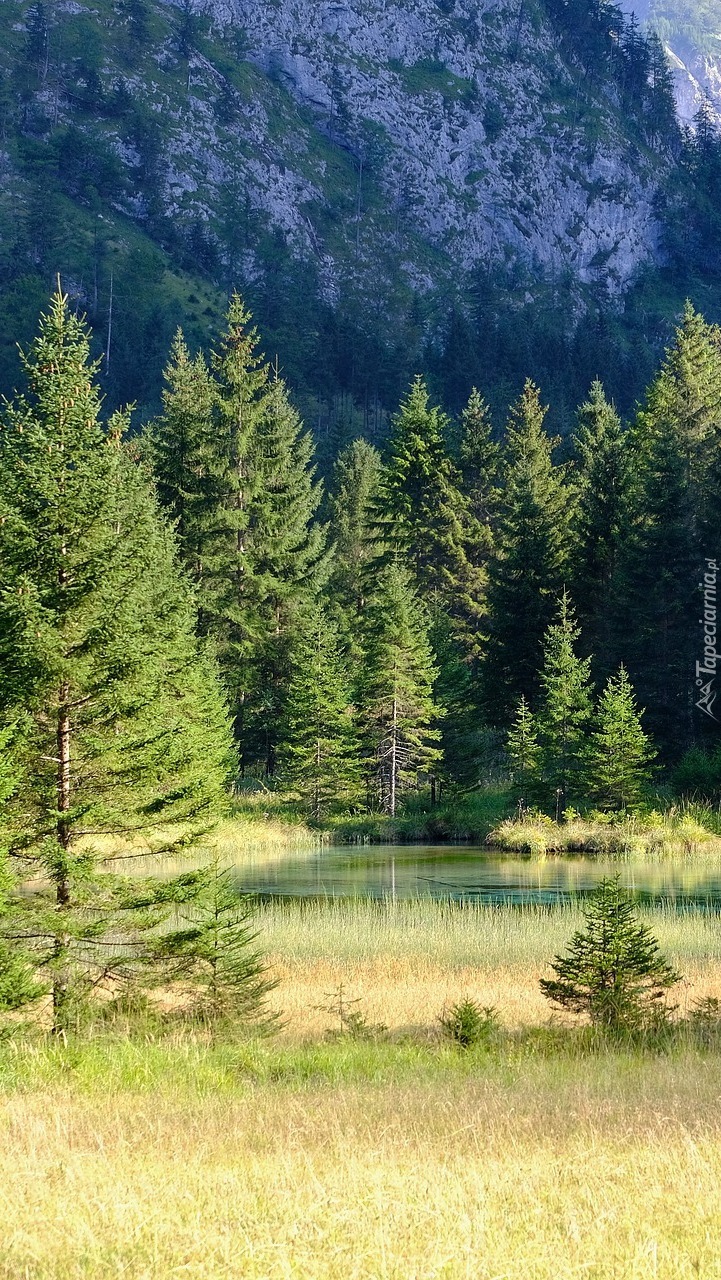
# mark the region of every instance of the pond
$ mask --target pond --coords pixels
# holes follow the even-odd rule
[[[704,909],[721,909],[721,861],[714,859],[644,861],[634,856],[632,860],[613,860],[570,855],[528,859],[480,847],[416,846],[381,846],[325,847],[316,851],[285,855],[267,864],[237,866],[237,886],[244,891],[271,897],[308,898],[429,898],[521,904],[553,904],[589,894],[602,877],[620,874],[622,884],[640,900]]]

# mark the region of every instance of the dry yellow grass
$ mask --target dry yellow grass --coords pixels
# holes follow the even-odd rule
[[[276,996],[289,1021],[280,1041],[265,1045],[93,1041],[79,1046],[0,1045],[0,1279],[5,1280],[166,1280],[578,1280],[721,1280],[721,1057],[680,1047],[664,1055],[598,1050],[520,1036],[486,1052],[463,1054],[431,1040],[442,1003],[465,993],[499,1007],[505,1025],[541,1022],[548,1014],[535,985],[543,964],[579,921],[575,911],[492,910],[419,903],[278,905],[262,908],[258,922],[282,983]],[[669,911],[647,914],[666,949],[692,981],[681,998],[721,992],[721,934],[716,917],[680,917]],[[341,981],[369,1019],[415,1033],[390,1042],[322,1041],[330,1016],[315,1009]]]
[[[612,1059],[564,1069],[546,1061],[414,1084],[250,1088],[237,1097],[73,1096],[62,1090],[11,1099],[3,1110],[0,1158],[0,1275],[13,1280],[97,1280],[121,1276],[147,1280],[181,1275],[196,1280],[350,1280],[569,1280],[583,1275],[618,1280],[710,1280],[721,1275],[721,1125],[717,1105],[721,1074],[718,1063],[689,1059],[639,1062]]]
[[[334,1022],[322,1008],[341,983],[370,1022],[384,1024],[393,1031],[432,1031],[444,1006],[468,994],[484,1006],[496,1006],[504,1026],[514,1028],[542,1023],[549,1018],[549,1007],[539,991],[538,978],[548,974],[548,962],[581,923],[580,911],[570,908],[547,909],[474,906],[419,900],[376,903],[366,901],[293,904],[270,904],[260,909],[258,920],[262,942],[268,952],[270,967],[280,983],[272,1002],[285,1018],[284,1036],[297,1039],[318,1036]],[[715,916],[654,909],[641,912],[685,979],[672,996],[682,1015],[699,999],[706,996],[721,998],[721,931]]]

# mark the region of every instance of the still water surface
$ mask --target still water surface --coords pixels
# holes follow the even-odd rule
[[[237,867],[237,884],[242,890],[274,897],[387,898],[404,899],[422,897],[487,902],[552,904],[588,894],[602,877],[620,873],[622,883],[641,900],[705,909],[721,909],[721,860],[613,861],[581,856],[549,857],[545,859],[514,857],[481,847],[413,846],[325,847],[314,853],[291,854],[267,865]]]

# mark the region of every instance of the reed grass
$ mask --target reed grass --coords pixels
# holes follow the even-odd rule
[[[550,853],[573,852],[623,858],[638,856],[659,859],[691,858],[708,855],[721,857],[721,835],[716,817],[700,806],[682,806],[663,813],[657,812],[614,820],[595,819],[578,817],[563,823],[556,823],[542,816],[519,819],[506,819],[491,830],[487,838],[488,844],[502,850],[522,854],[540,856]]]
[[[279,986],[272,1001],[285,1020],[283,1037],[300,1042],[320,1036],[334,1023],[327,1011],[329,996],[343,984],[348,998],[360,1000],[359,1008],[371,1023],[385,1024],[393,1033],[432,1036],[443,1007],[468,994],[484,1006],[494,1006],[506,1028],[538,1026],[547,1021],[550,1010],[537,985],[554,954],[563,951],[573,931],[583,924],[578,905],[514,906],[445,902],[430,899],[371,901],[362,899],[264,903],[256,917],[261,939]],[[673,993],[680,1013],[685,1015],[697,1000],[707,997],[721,998],[721,925],[717,915],[667,906],[639,907],[640,918],[647,923],[685,980]]]

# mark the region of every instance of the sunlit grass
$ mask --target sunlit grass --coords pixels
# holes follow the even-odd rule
[[[341,983],[371,1022],[386,1024],[391,1030],[431,1033],[444,1006],[467,993],[484,1005],[495,1006],[505,1027],[537,1025],[548,1019],[550,1010],[537,985],[554,954],[563,950],[573,931],[583,923],[579,906],[519,907],[466,903],[447,903],[426,899],[375,902],[361,899],[270,903],[260,906],[256,923],[275,976],[281,980],[273,1002],[286,1018],[284,1036],[299,1039],[317,1036],[334,1021],[323,1008]],[[697,1000],[708,995],[721,998],[721,924],[717,915],[662,907],[638,909],[685,980],[673,995],[682,1014]]]
[[[0,1276],[38,1280],[104,1280],[109,1276],[186,1276],[196,1280],[387,1280],[501,1280],[567,1280],[586,1275],[609,1280],[681,1280],[718,1276],[721,1221],[718,1192],[721,1175],[720,1060],[687,1051],[658,1058],[611,1051],[601,1055],[464,1055],[450,1050],[344,1043],[291,1052],[252,1044],[238,1050],[147,1045],[39,1050],[29,1058],[7,1048],[0,1055],[6,1103],[0,1117]]]
[[[495,826],[488,836],[488,843],[501,850],[539,856],[554,852],[576,852],[624,858],[637,856],[660,859],[694,858],[700,855],[721,858],[721,837],[718,830],[718,815],[697,806],[682,806],[663,813],[658,812],[611,821],[577,817],[563,823],[556,823],[542,816],[522,819],[507,819]]]

